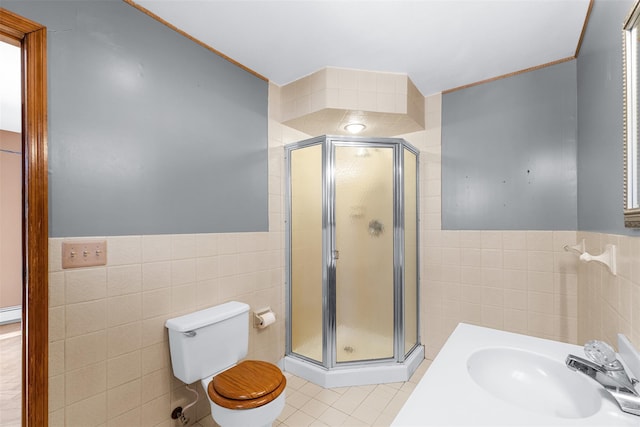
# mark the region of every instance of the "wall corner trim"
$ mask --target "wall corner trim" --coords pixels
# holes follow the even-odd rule
[[[268,78],[251,69],[203,42],[190,35],[157,15],[146,8],[136,3],[132,0],[122,0],[126,3],[159,22],[176,32],[192,41],[242,69],[258,78],[266,82],[270,82]]]

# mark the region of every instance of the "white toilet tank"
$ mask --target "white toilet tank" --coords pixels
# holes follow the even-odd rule
[[[175,377],[188,384],[218,373],[234,365],[246,356],[248,349],[249,319],[249,305],[233,301],[167,320],[165,325],[168,329],[172,367]]]

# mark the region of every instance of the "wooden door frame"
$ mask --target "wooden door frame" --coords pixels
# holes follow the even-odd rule
[[[23,240],[22,254],[23,262],[22,341],[22,427],[48,426],[48,184],[47,151],[47,87],[46,58],[47,36],[45,27],[0,7],[0,36],[5,40],[17,42],[21,45],[22,75],[22,118],[23,200],[22,232]]]

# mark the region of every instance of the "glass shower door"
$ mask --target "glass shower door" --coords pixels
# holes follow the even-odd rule
[[[390,358],[394,357],[394,148],[389,146],[369,146],[349,145],[335,145],[335,172],[334,176],[335,210],[334,254],[336,278],[335,290],[336,312],[336,362],[343,362]]]
[[[290,155],[291,192],[290,221],[291,232],[290,243],[291,268],[290,272],[291,278],[290,296],[291,300],[291,350],[295,353],[319,362],[323,361],[323,281],[322,240],[323,231],[322,144],[316,144],[292,151]]]
[[[417,175],[417,155],[405,148],[403,152],[403,162],[404,186],[403,190],[404,202],[404,270],[403,274],[404,284],[403,306],[404,318],[404,355],[408,354],[418,343],[418,263],[418,222],[416,213],[418,208]]]

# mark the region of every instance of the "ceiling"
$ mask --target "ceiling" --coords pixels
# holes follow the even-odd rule
[[[328,66],[380,72],[406,73],[425,96],[575,56],[591,0],[255,0],[134,0],[135,4],[141,6],[165,21],[278,85],[284,85]]]

